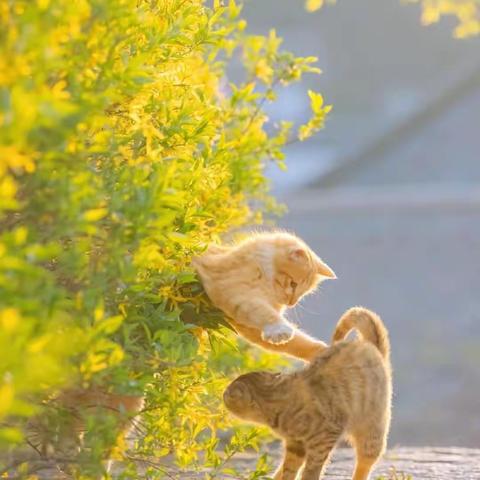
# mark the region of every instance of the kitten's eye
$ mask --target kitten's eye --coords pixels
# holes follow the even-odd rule
[[[299,285],[297,283],[292,280],[290,283],[290,284],[292,288],[293,289],[297,289],[295,288]]]

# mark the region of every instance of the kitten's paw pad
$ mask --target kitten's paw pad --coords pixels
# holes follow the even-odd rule
[[[294,329],[290,325],[281,323],[283,324],[274,324],[265,326],[262,332],[262,339],[270,343],[275,344],[281,344],[286,343],[291,340],[294,335]]]

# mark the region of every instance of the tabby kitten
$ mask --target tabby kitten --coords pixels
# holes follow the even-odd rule
[[[232,321],[234,327],[249,340],[265,347],[309,359],[314,355],[325,348],[324,344],[296,330],[283,316],[284,308],[294,306],[303,296],[314,290],[322,280],[336,278],[334,272],[300,239],[292,234],[281,232],[255,234],[238,244],[227,247],[211,246],[205,254],[192,260],[208,295],[215,306],[223,311]],[[293,340],[290,349],[277,346]]]
[[[283,463],[275,475],[275,480],[296,480],[298,470],[304,465],[301,480],[318,480],[333,448],[342,437],[347,438],[355,448],[357,459],[353,480],[367,480],[371,469],[384,451],[390,423],[391,397],[391,375],[388,333],[379,317],[369,310],[358,307],[348,310],[339,320],[333,338],[334,344],[316,358],[312,364],[303,370],[289,374],[276,374],[265,372],[255,372],[240,376],[228,386],[224,394],[225,406],[234,414],[241,419],[268,425],[285,440],[285,453]],[[353,327],[359,331],[360,339],[353,341],[341,341]]]

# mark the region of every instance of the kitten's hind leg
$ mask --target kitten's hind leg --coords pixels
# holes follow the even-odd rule
[[[354,444],[357,458],[355,470],[352,480],[368,480],[371,471],[373,467],[385,450],[386,436],[382,428],[373,426],[364,433],[354,435]]]
[[[357,456],[357,461],[353,478],[353,480],[368,480],[371,471],[376,462],[377,462],[378,458],[373,458]]]
[[[298,471],[303,464],[305,459],[306,452],[302,444],[295,442],[287,442],[285,446],[285,450],[283,462],[282,464],[274,476],[274,480],[295,480],[297,476]]]

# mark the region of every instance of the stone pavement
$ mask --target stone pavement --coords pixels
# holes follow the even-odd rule
[[[480,450],[456,448],[430,448],[397,448],[389,451],[375,468],[372,480],[379,478],[393,480],[480,480]],[[349,479],[352,475],[354,464],[353,453],[351,449],[342,448],[336,451],[331,463],[326,469],[326,473],[322,480]],[[245,463],[245,470],[248,470],[251,460],[250,456],[245,456],[243,460],[238,460]]]
[[[383,458],[375,468],[371,480],[480,480],[480,450],[476,449],[454,448],[437,448],[425,447],[423,448],[398,448],[388,451]],[[219,480],[246,480],[254,470],[259,455],[255,452],[236,455],[230,465],[237,470],[240,474],[221,474],[211,477],[205,472],[190,473],[186,472],[179,473],[162,463],[154,460],[145,463],[145,468],[155,466],[164,471],[166,479],[175,480],[204,480],[208,478]],[[341,448],[336,450],[322,480],[350,479],[354,466],[353,450],[345,448]],[[39,462],[36,478],[40,480],[67,480],[71,477],[55,468],[51,468],[46,464],[42,467]],[[279,461],[279,449],[275,448],[269,454],[269,459],[276,465]],[[121,473],[121,469],[114,466],[112,472],[114,478]],[[139,478],[147,478],[140,474]],[[15,479],[14,475],[7,478]]]

